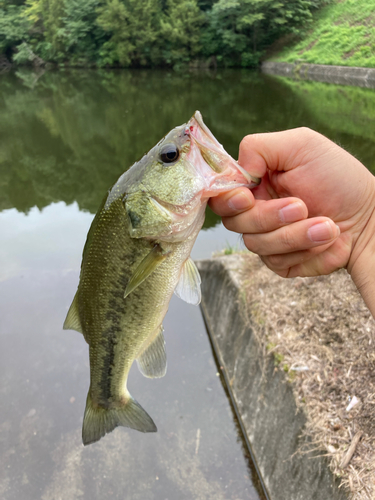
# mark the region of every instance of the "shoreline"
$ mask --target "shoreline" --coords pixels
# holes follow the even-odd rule
[[[294,63],[264,61],[261,66],[261,71],[266,74],[287,77],[296,79],[316,81],[341,85],[348,85],[369,88],[375,88],[375,68],[352,67],[346,66],[333,66],[305,63],[297,61]]]
[[[243,292],[243,271],[244,257],[235,254],[196,262],[197,266],[202,278],[202,299],[201,306],[207,329],[238,418],[256,468],[268,500],[318,500],[323,498],[333,500],[347,500],[347,496],[330,470],[327,459],[321,449],[299,453],[301,449],[309,445],[312,439],[302,434],[306,424],[306,417],[303,411],[297,406],[291,385],[287,381],[286,373],[277,366],[273,357],[266,354],[264,346],[259,340],[255,318],[246,318],[243,312],[243,305],[247,300]]]
[[[373,342],[375,338],[375,322],[347,273],[343,270],[324,277],[283,279],[268,270],[254,254],[245,253],[218,257],[196,262],[202,278],[202,310],[208,332],[239,421],[262,483],[270,500],[319,500],[323,498],[333,500],[362,500],[373,497],[375,485],[373,481],[375,462],[374,438],[375,384],[373,377]]]

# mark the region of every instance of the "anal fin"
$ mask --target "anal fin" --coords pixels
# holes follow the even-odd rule
[[[167,367],[167,362],[165,346],[165,342],[163,334],[163,328],[161,325],[154,339],[147,346],[137,360],[138,368],[143,375],[149,378],[159,378],[165,375]]]

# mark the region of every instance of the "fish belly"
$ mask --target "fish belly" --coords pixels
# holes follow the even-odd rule
[[[78,307],[83,333],[89,345],[90,363],[90,384],[85,411],[82,434],[84,444],[88,444],[96,441],[119,425],[130,427],[145,432],[156,431],[156,427],[151,418],[132,397],[126,387],[127,378],[132,362],[154,343],[162,356],[164,342],[161,331],[163,319],[167,311],[169,302],[178,281],[182,265],[189,256],[195,237],[189,238],[184,242],[166,244],[167,257],[151,275],[124,299],[124,294],[126,286],[138,265],[152,249],[153,242],[149,240],[130,238],[126,219],[120,206],[115,216],[109,217],[108,210],[93,225],[84,254],[79,287],[77,293]],[[149,376],[161,376],[156,369],[156,375]]]

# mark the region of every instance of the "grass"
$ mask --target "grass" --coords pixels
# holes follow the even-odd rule
[[[221,251],[215,252],[214,252],[212,256],[216,257],[224,255],[230,255],[237,254],[248,253],[248,250],[241,248],[241,242],[235,245],[231,245],[228,241],[226,241],[226,245]]]
[[[314,278],[295,278],[288,280],[278,277],[260,263],[258,257],[250,254],[242,256],[244,281],[241,288],[247,293],[246,309],[240,311],[248,321],[256,338],[264,350],[265,358],[275,365],[275,370],[283,371],[293,390],[297,407],[303,410],[307,419],[302,435],[310,437],[299,449],[298,453],[303,454],[318,448],[321,455],[326,456],[331,470],[339,480],[341,489],[345,491],[348,500],[364,500],[375,499],[375,379],[374,375],[375,355],[373,348],[375,341],[375,322],[347,273],[343,270],[330,275]],[[343,461],[358,432],[362,435],[348,464]],[[347,410],[348,403],[355,395],[359,401],[352,409]],[[261,324],[257,318],[265,319]],[[268,361],[260,359],[260,363]]]
[[[297,61],[301,62],[318,64],[369,67],[375,67],[375,0],[335,0],[334,2],[320,10],[316,15],[313,24],[301,41],[285,47],[277,54],[269,59],[276,61],[293,63]]]

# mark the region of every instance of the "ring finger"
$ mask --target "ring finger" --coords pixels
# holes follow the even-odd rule
[[[253,234],[245,233],[243,236],[244,243],[249,250],[262,256],[291,253],[316,247],[333,242],[340,234],[340,230],[332,220],[324,217],[317,217],[315,218],[302,220],[285,226],[272,231],[260,234]]]

